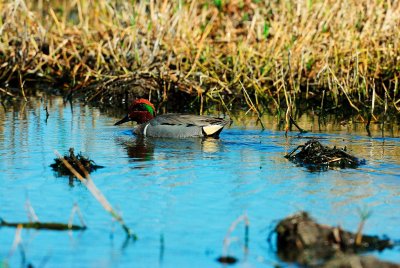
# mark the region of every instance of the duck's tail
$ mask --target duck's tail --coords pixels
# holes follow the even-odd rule
[[[218,138],[220,134],[224,127],[224,125],[211,125],[207,126],[204,126],[202,129],[203,134],[205,137],[209,137]]]
[[[202,127],[203,136],[206,137],[220,138],[219,137],[219,135],[225,126],[232,123],[232,121],[229,117],[221,118],[215,117],[211,120],[209,121],[209,125],[205,126]]]

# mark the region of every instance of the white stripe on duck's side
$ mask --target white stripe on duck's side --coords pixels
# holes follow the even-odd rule
[[[146,136],[148,125],[149,127],[150,123],[147,123],[144,128],[143,132],[143,136]]]

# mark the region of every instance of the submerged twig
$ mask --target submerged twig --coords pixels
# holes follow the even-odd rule
[[[45,229],[61,231],[66,230],[85,230],[86,226],[83,221],[79,211],[78,212],[81,219],[82,226],[77,225],[73,225],[71,219],[68,224],[61,223],[45,222],[40,222],[28,198],[25,205],[28,215],[29,222],[8,222],[1,218],[0,219],[0,227],[14,227],[18,228],[20,227],[28,229]],[[76,204],[73,209],[73,211],[75,210]]]
[[[66,230],[85,230],[86,226],[73,225],[60,223],[44,222],[8,222],[2,219],[0,219],[0,227],[4,226],[5,227],[16,227],[20,226],[27,229],[40,229],[59,230],[59,231]]]
[[[306,133],[309,132],[303,129],[299,126],[298,125],[291,115],[289,115],[290,121],[291,123],[295,125],[300,132],[301,133]]]

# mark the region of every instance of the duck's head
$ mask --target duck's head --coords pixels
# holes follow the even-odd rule
[[[128,114],[122,119],[114,124],[115,125],[119,125],[126,122],[130,121],[134,121],[140,124],[144,123],[150,120],[155,117],[156,114],[155,109],[153,104],[147,100],[142,98],[134,101],[133,102],[128,111]]]

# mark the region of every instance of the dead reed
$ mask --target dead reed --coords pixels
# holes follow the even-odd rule
[[[22,240],[21,233],[23,228],[22,225],[18,225],[14,236],[14,240],[7,257],[4,260],[0,261],[0,267],[2,268],[6,268],[10,267],[8,261],[12,256],[15,252],[18,246],[22,244]],[[24,248],[21,245],[20,247],[22,256],[25,256]]]
[[[54,152],[61,161],[62,161],[66,168],[68,168],[73,175],[83,183],[93,196],[113,218],[113,219],[119,223],[125,232],[128,238],[132,238],[133,240],[137,240],[137,235],[133,233],[131,229],[126,225],[122,217],[112,206],[103,194],[97,187],[94,183],[85,167],[79,162],[77,162],[80,171],[76,169],[63,157],[56,151]],[[82,176],[80,172],[84,174]]]
[[[232,237],[232,233],[241,222],[245,223],[244,224],[244,228],[245,232],[244,233],[243,246],[244,256],[247,256],[248,252],[249,236],[249,219],[246,213],[240,215],[236,220],[232,222],[230,227],[229,228],[223,241],[223,255],[218,258],[217,259],[218,262],[226,264],[233,264],[237,262],[238,260],[237,258],[229,254],[229,248],[231,244],[240,239],[237,237]]]
[[[87,100],[122,103],[124,98],[139,95],[153,96],[161,103],[188,95],[191,102],[195,102],[201,114],[204,104],[219,103],[226,109],[235,104],[247,107],[259,116],[266,112],[287,113],[286,119],[306,102],[314,104],[307,108],[325,110],[333,108],[337,110],[349,108],[352,112],[359,113],[368,121],[382,121],[388,112],[398,114],[400,110],[399,80],[400,76],[400,1],[370,1],[364,0],[266,1],[235,0],[227,1],[110,1],[45,1],[41,0],[31,1],[0,1],[0,97],[18,94],[24,98],[27,88],[26,84],[39,81],[51,83],[69,94],[85,93]],[[122,89],[122,94],[113,94],[116,89]]]

